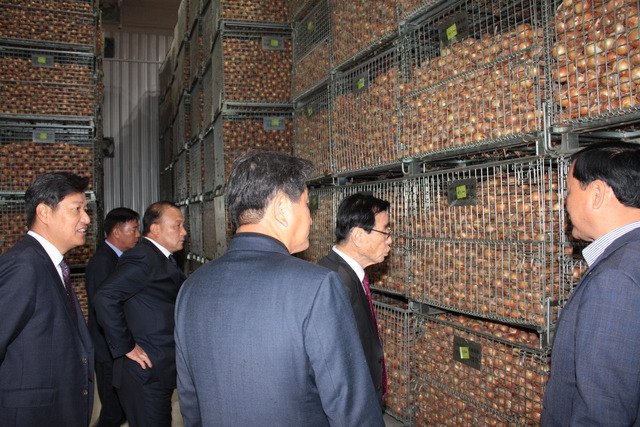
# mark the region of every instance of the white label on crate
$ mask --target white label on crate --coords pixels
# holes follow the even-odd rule
[[[32,54],[32,65],[36,67],[47,67],[49,68],[54,67],[54,59],[52,55]]]
[[[51,143],[55,142],[55,132],[50,131],[46,130],[35,130],[32,134],[32,142],[36,142]]]
[[[285,128],[285,122],[284,117],[265,117],[263,120],[265,130],[284,130]]]
[[[285,48],[284,39],[280,37],[276,37],[262,36],[262,48],[265,50],[284,50]]]

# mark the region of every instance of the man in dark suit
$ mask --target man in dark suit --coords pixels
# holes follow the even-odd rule
[[[556,328],[552,352],[551,374],[545,393],[542,415],[542,426],[623,426],[640,425],[640,261],[640,145],[629,143],[597,143],[577,152],[572,158],[572,164],[568,173],[566,207],[573,227],[572,234],[575,238],[591,242],[582,253],[589,266],[587,271],[562,310]]]
[[[387,389],[386,370],[382,345],[380,338],[369,286],[369,281],[364,269],[368,266],[382,262],[389,252],[392,241],[389,224],[389,202],[379,199],[367,194],[359,193],[345,198],[341,203],[338,210],[335,233],[338,242],[327,255],[318,263],[338,273],[345,288],[354,313],[363,350],[376,391],[381,404]]]
[[[132,427],[141,426],[171,426],[171,397],[176,385],[175,346],[173,337],[175,300],[179,289],[185,279],[184,273],[178,268],[172,253],[182,249],[185,237],[184,218],[179,208],[171,202],[162,201],[149,205],[143,217],[143,238],[139,244],[126,252],[120,257],[116,269],[99,287],[94,298],[94,303],[98,320],[103,327],[114,362],[113,382],[129,423]]]
[[[353,315],[338,274],[290,255],[307,248],[310,219],[306,181],[312,170],[311,162],[281,153],[244,154],[236,161],[227,186],[226,199],[230,218],[237,231],[225,254],[195,271],[180,291],[176,307],[176,355],[178,370],[178,394],[185,425],[272,426],[383,426],[382,415],[360,344]]]
[[[85,194],[89,180],[70,173],[49,173],[36,178],[25,193],[25,208],[29,232],[25,237],[0,257],[0,426],[86,426],[90,423],[93,401],[93,345],[70,280],[69,267],[62,256],[71,249],[84,244],[90,218],[86,212],[87,204]]]
[[[97,427],[118,427],[125,422],[126,418],[112,383],[113,361],[102,327],[97,322],[93,305],[93,298],[98,287],[115,269],[120,256],[125,251],[134,247],[138,242],[140,235],[138,213],[128,208],[120,207],[111,210],[105,218],[103,226],[106,237],[105,241],[98,248],[88,264],[85,273],[85,283],[89,303],[88,318],[88,325],[95,349],[96,361],[95,365],[97,388],[101,406]]]

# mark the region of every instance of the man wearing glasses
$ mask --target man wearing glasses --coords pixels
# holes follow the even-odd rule
[[[391,203],[367,194],[357,193],[344,199],[338,209],[335,233],[337,243],[327,255],[318,263],[338,273],[346,289],[354,313],[361,342],[373,382],[381,405],[387,390],[387,382],[384,356],[367,276],[364,269],[371,265],[381,263],[389,253],[391,241],[388,210]]]

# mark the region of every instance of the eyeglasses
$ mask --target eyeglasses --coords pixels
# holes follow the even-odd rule
[[[387,228],[387,231],[382,231],[371,228],[373,229],[370,231],[374,231],[382,234],[386,236],[386,238],[392,237],[391,236],[391,229],[389,228]]]

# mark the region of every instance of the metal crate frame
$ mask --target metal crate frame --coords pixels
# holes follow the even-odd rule
[[[315,167],[312,179],[323,178],[333,175],[335,168],[333,162],[330,126],[330,108],[328,87],[320,91],[297,103],[293,113],[294,144],[293,149],[295,155],[312,161]]]
[[[173,177],[173,168],[170,166],[160,172],[159,181],[159,195],[161,200],[173,200],[175,199],[173,191],[174,182]]]
[[[193,255],[200,257],[204,257],[203,234],[203,203],[198,201],[189,203],[188,207],[189,213],[189,247],[188,252]]]
[[[206,129],[204,125],[204,98],[202,81],[198,77],[193,85],[190,92],[190,116],[189,120],[190,126],[190,136],[192,141],[196,138],[202,138],[202,132]]]
[[[196,198],[201,196],[203,192],[204,170],[205,167],[204,162],[204,154],[203,141],[198,138],[189,148],[189,154],[190,180],[189,184],[190,188],[189,193],[192,198]]]
[[[174,183],[173,187],[174,189],[173,200],[178,203],[181,203],[187,199],[189,195],[189,153],[185,150],[180,153],[175,160],[173,167],[173,179]]]
[[[191,89],[198,79],[201,73],[203,64],[203,53],[202,34],[200,22],[201,22],[199,16],[194,24],[195,26],[189,37],[189,79],[188,88]]]
[[[398,61],[397,50],[393,47],[351,70],[336,75],[330,84],[331,108],[331,137],[335,168],[337,173],[354,172],[360,170],[366,170],[380,166],[397,163],[400,158],[397,141],[397,125],[398,121],[397,110],[396,86]]]
[[[203,201],[203,242],[204,254],[207,259],[214,259],[222,255],[226,249],[227,239],[227,217],[224,196],[219,196]]]
[[[220,21],[233,21],[245,25],[268,24],[281,24],[289,22],[289,0],[282,0],[267,2],[256,0],[213,0],[211,5],[213,16],[217,17],[214,23],[214,33],[220,29],[221,25]]]
[[[190,117],[190,96],[187,92],[183,92],[182,96],[175,105],[177,107],[172,127],[173,131],[173,142],[174,146],[173,150],[176,155],[180,153],[187,148],[190,141],[190,132],[191,128],[189,123]]]
[[[178,105],[178,101],[182,98],[184,93],[190,89],[190,81],[189,77],[190,69],[189,60],[190,62],[189,44],[187,40],[186,40],[181,43],[181,47],[176,55],[175,60],[174,78],[171,87],[171,95],[173,99],[174,105]]]
[[[89,178],[89,188],[93,190],[95,169],[95,129],[91,127],[73,127],[43,123],[39,124],[0,122],[0,192],[24,192],[35,177],[47,172],[72,172]]]
[[[306,260],[315,263],[328,254],[335,242],[334,232],[335,228],[334,195],[335,188],[327,187],[329,188],[313,188],[309,190],[309,203],[311,214],[312,222],[309,233],[309,248],[296,255]]]
[[[550,368],[550,354],[546,351],[538,351],[529,347],[482,331],[489,330],[490,322],[474,321],[467,326],[463,325],[453,316],[445,315],[438,317],[420,318],[417,323],[413,352],[415,354],[413,376],[417,380],[425,379],[436,384],[458,385],[456,387],[446,386],[458,395],[492,413],[501,415],[515,425],[538,425],[545,385],[547,381]],[[502,398],[509,401],[511,405],[499,405]],[[470,352],[468,357],[460,353],[466,348]],[[464,315],[458,318],[465,319]]]
[[[398,16],[400,23],[400,29],[401,31],[406,27],[408,22],[419,19],[423,15],[432,8],[443,3],[441,0],[397,0]]]

